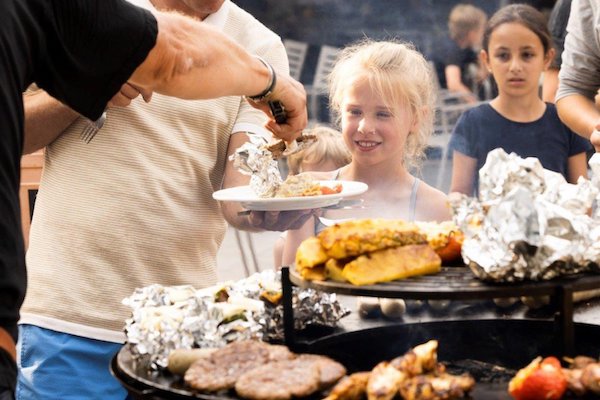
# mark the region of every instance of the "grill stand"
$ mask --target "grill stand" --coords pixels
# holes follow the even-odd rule
[[[570,277],[553,281],[539,282],[531,282],[509,286],[491,286],[487,289],[485,283],[472,284],[462,292],[456,289],[441,293],[430,293],[433,299],[485,299],[497,297],[507,297],[545,294],[550,296],[552,306],[554,310],[554,328],[556,347],[560,352],[559,356],[574,356],[575,346],[574,323],[573,319],[574,309],[573,295],[575,291],[588,290],[600,287],[600,275],[592,274],[574,278]],[[299,349],[300,345],[298,341],[294,324],[293,295],[293,285],[353,295],[403,298],[408,299],[427,299],[429,295],[422,290],[406,290],[405,287],[397,292],[388,288],[382,291],[368,287],[349,287],[343,284],[338,287],[330,282],[315,282],[305,281],[295,276],[296,284],[291,280],[289,267],[284,266],[281,271],[283,303],[284,342],[292,350]],[[477,285],[481,288],[479,292],[472,287]],[[463,268],[466,274],[471,274],[467,268]],[[462,267],[450,267],[455,270]]]

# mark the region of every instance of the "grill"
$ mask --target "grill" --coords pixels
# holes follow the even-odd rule
[[[517,371],[539,355],[564,355],[582,354],[596,357],[600,356],[600,325],[573,322],[574,307],[572,300],[572,292],[600,287],[600,275],[578,275],[540,283],[490,284],[479,281],[464,267],[444,267],[441,273],[382,284],[361,287],[335,282],[306,282],[297,274],[284,267],[282,273],[285,337],[286,344],[294,351],[327,355],[343,363],[350,372],[372,369],[378,362],[399,356],[415,345],[434,339],[439,340],[438,358],[447,365],[449,372],[456,373],[469,372],[477,381],[472,398],[480,400],[493,400],[511,399],[507,392],[508,382]],[[327,335],[299,336],[293,329],[293,309],[291,303],[292,285],[354,296],[371,296],[412,299],[482,300],[503,297],[550,295],[552,300],[549,318],[541,319],[531,313],[496,317],[490,306],[460,317],[456,320],[441,320],[424,316],[413,322],[394,323],[362,329],[368,324],[358,323],[354,331],[328,331]],[[210,395],[196,392],[183,386],[181,378],[165,373],[149,372],[146,367],[135,363],[127,347],[123,347],[113,359],[110,370],[135,399],[239,399],[233,394]],[[590,310],[597,310],[600,302],[596,302]]]

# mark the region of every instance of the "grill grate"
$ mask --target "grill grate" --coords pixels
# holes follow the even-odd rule
[[[433,299],[468,300],[504,297],[551,295],[556,293],[557,288],[567,286],[574,291],[591,289],[600,287],[600,274],[578,274],[548,281],[534,282],[507,283],[503,284],[487,283],[477,279],[467,267],[442,267],[441,272],[436,274],[413,277],[401,280],[362,286],[356,286],[349,283],[330,281],[306,281],[294,270],[289,270],[290,281],[300,287],[356,296],[375,296],[379,297],[417,299],[424,300]]]

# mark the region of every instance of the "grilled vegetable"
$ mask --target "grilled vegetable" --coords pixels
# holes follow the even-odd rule
[[[538,357],[527,366],[519,371],[509,384],[509,393],[517,400],[557,400],[561,398],[567,389],[567,379],[561,368],[560,361],[554,357],[547,357],[543,359]]]

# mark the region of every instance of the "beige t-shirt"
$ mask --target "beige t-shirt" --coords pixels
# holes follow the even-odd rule
[[[242,131],[262,133],[265,116],[239,96],[202,101],[185,101],[155,94],[148,105],[138,98],[127,108],[109,108],[106,123],[88,145],[78,138],[85,124],[82,117],[46,149],[43,177],[36,202],[27,257],[29,280],[28,292],[22,311],[21,323],[28,323],[63,332],[107,341],[122,342],[124,322],[131,312],[120,302],[137,288],[156,283],[167,285],[190,284],[200,288],[216,283],[216,255],[227,228],[218,203],[212,199],[212,193],[220,188],[226,162],[226,154],[230,133]],[[227,1],[219,11],[204,21],[214,24],[252,53],[260,55],[282,73],[288,70],[287,57],[280,38],[235,4]]]

